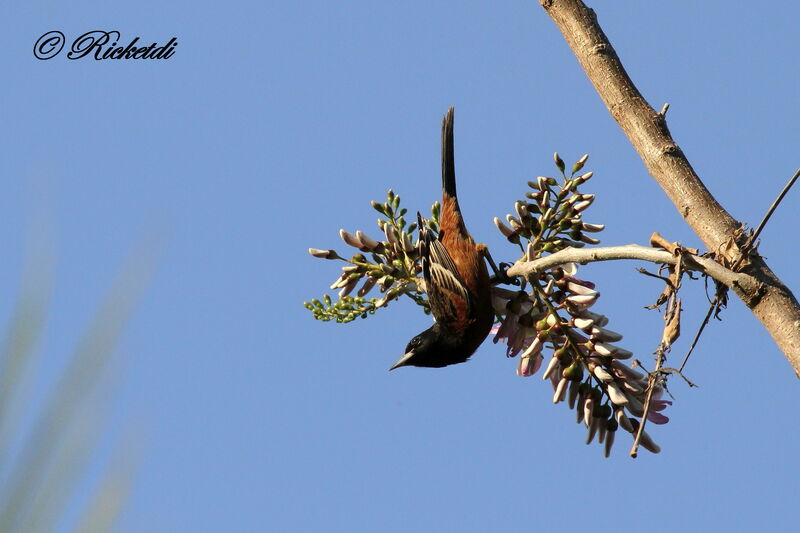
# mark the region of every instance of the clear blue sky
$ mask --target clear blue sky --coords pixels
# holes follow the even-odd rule
[[[692,247],[700,244],[656,186],[594,92],[559,33],[536,2],[214,2],[12,2],[0,8],[3,77],[2,122],[0,317],[5,319],[19,283],[29,220],[45,204],[54,228],[58,265],[43,357],[55,367],[75,342],[130,249],[148,226],[166,227],[169,237],[156,274],[121,341],[122,369],[113,425],[145,428],[145,451],[120,530],[134,532],[315,531],[612,531],[647,524],[648,531],[796,531],[799,383],[769,337],[737,299],[708,330],[686,370],[698,390],[672,379],[671,423],[650,431],[664,451],[630,460],[624,434],[607,461],[563,405],[551,405],[551,388],[538,377],[519,379],[501,347],[486,343],[468,364],[440,370],[409,369],[387,372],[406,342],[429,322],[410,302],[345,326],[314,322],[300,303],[324,292],[337,275],[337,265],[309,257],[307,247],[342,249],[338,229],[377,231],[370,203],[392,186],[410,209],[424,209],[439,196],[439,120],[449,105],[456,105],[456,155],[461,203],[473,235],[504,261],[516,258],[490,221],[509,212],[530,178],[552,172],[553,150],[571,162],[587,151],[595,177],[586,189],[599,195],[586,220],[607,224],[603,244],[645,243],[653,230]],[[787,0],[764,6],[743,2],[594,2],[600,22],[639,88],[654,107],[670,102],[669,127],[705,183],[734,216],[754,226],[800,161],[796,24],[800,6]],[[627,263],[583,268],[603,294],[596,306],[626,338],[620,343],[648,363],[660,336],[660,317],[645,310],[661,289]],[[173,57],[163,61],[35,60],[31,50],[38,36],[57,28],[70,39],[92,29],[117,29],[127,39],[180,42]],[[792,191],[764,233],[761,251],[790,288],[800,292],[797,237],[800,190]],[[684,333],[671,362],[677,365],[706,308],[702,282],[685,283]]]

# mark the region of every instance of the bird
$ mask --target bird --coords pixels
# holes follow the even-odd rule
[[[438,239],[418,212],[418,226],[420,230],[420,253],[423,277],[434,321],[433,326],[413,337],[406,347],[405,353],[389,370],[409,366],[438,368],[467,361],[488,335],[494,321],[490,279],[484,257],[495,267],[484,244],[476,244],[467,229],[458,203],[456,188],[453,129],[454,108],[450,107],[442,122],[442,197]]]

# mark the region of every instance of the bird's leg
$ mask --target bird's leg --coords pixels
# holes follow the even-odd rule
[[[500,267],[497,266],[487,248],[485,245],[480,245],[480,251],[483,256],[488,262],[494,273],[491,279],[492,284],[508,284],[517,286],[520,285],[519,279],[509,277],[506,272],[511,265],[504,263],[500,263]]]

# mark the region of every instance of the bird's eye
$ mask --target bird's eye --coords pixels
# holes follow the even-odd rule
[[[422,342],[422,338],[421,336],[417,336],[413,338],[411,342],[414,347],[419,346]]]

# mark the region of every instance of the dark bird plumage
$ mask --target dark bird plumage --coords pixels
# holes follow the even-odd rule
[[[490,281],[484,257],[486,250],[484,245],[475,243],[466,228],[457,200],[454,159],[453,124],[454,110],[451,106],[444,118],[442,128],[442,200],[439,221],[439,235],[437,240],[420,216],[419,225],[421,232],[420,247],[423,275],[431,308],[435,321],[434,325],[413,338],[407,346],[405,355],[392,366],[390,370],[403,366],[441,367],[466,361],[489,334],[494,318],[491,302]]]

